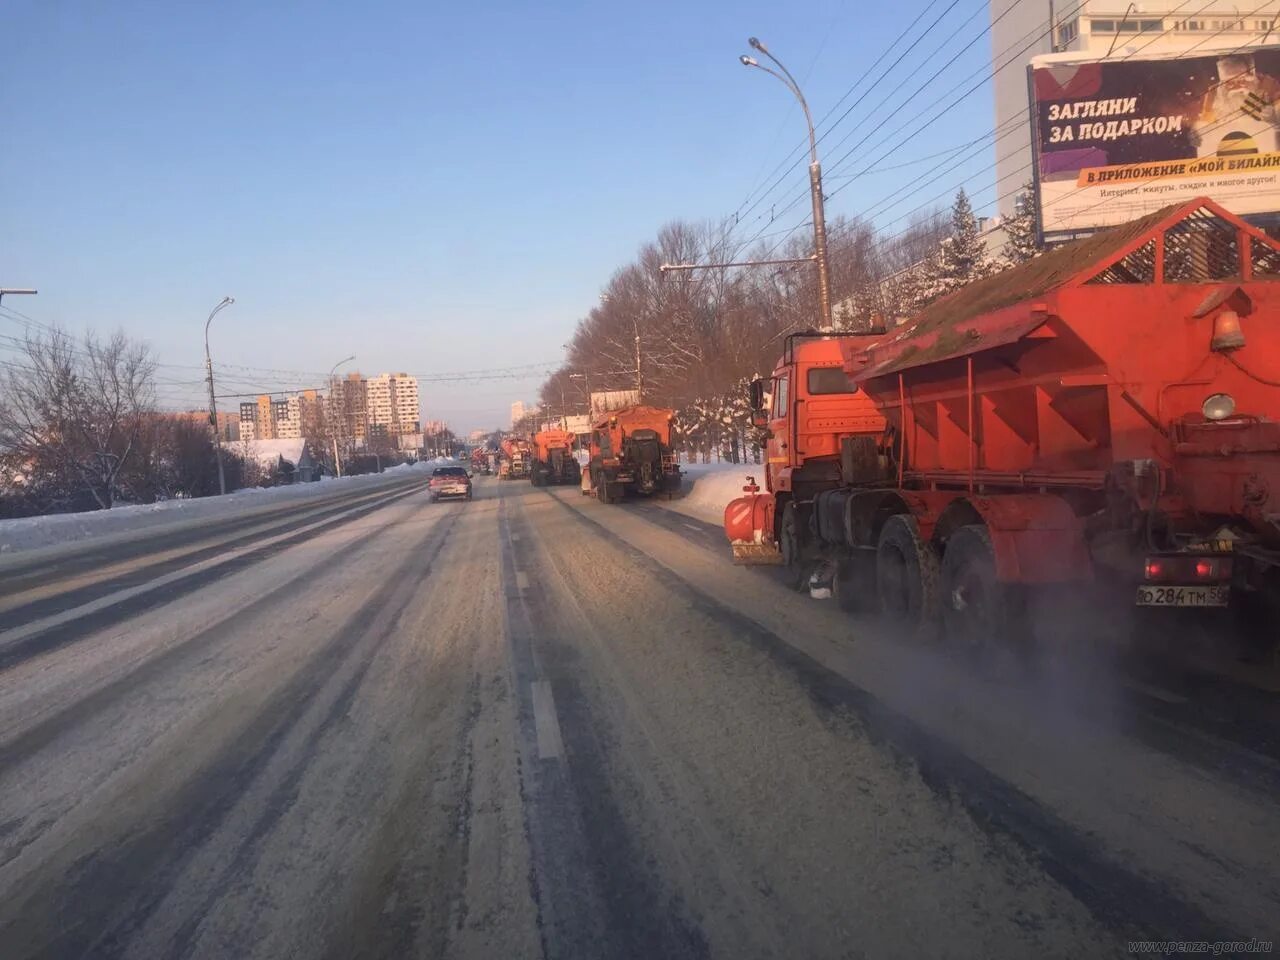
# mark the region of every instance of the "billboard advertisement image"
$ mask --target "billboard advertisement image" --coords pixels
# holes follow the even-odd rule
[[[1031,69],[1032,118],[1042,230],[1047,235],[1086,231],[1130,220],[1170,204],[1206,194],[1239,215],[1280,211],[1280,103],[1280,44],[1192,56],[1098,61],[1061,53],[1033,59]]]

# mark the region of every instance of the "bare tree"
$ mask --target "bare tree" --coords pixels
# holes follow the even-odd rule
[[[21,361],[7,365],[0,377],[0,445],[10,461],[32,475],[78,484],[102,510],[114,505],[119,494],[118,478],[134,454],[153,402],[153,361],[146,346],[118,332],[104,340],[89,332],[79,348],[65,331],[55,329],[46,334],[27,337]]]

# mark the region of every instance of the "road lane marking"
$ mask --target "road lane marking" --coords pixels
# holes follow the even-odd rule
[[[700,533],[703,531],[699,527],[693,524],[689,523],[681,523],[685,528],[692,531],[696,533]]]
[[[550,682],[546,680],[538,680],[531,683],[531,689],[538,754],[540,759],[556,759],[562,756],[564,747]]]
[[[527,574],[523,571],[516,570],[515,575],[517,589],[522,591],[529,589],[529,582]]]

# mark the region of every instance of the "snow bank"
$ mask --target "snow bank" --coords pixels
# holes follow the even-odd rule
[[[126,535],[169,526],[209,520],[270,507],[276,503],[300,500],[349,488],[374,487],[395,478],[443,464],[451,465],[458,462],[445,458],[393,466],[382,473],[339,478],[325,478],[323,482],[305,483],[265,488],[248,488],[225,496],[164,501],[152,504],[119,506],[109,510],[51,515],[0,521],[0,556],[111,535]]]
[[[684,477],[683,485],[684,495],[666,504],[669,508],[717,525],[722,524],[724,510],[729,502],[742,494],[746,476],[754,476],[763,489],[764,464],[734,464],[721,462],[710,464],[689,464],[681,466]]]

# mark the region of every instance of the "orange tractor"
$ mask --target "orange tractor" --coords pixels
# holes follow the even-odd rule
[[[530,479],[533,486],[544,486],[550,484],[579,484],[582,469],[574,455],[572,434],[562,429],[546,429],[538,432],[533,437],[531,458]]]
[[[681,476],[671,445],[671,427],[675,413],[669,409],[637,405],[609,412],[597,420],[592,429],[588,473],[583,486],[583,493],[593,492],[602,503],[615,502],[628,495],[649,496],[658,492],[672,493],[680,488]]]
[[[1204,197],[1055,249],[940,300],[896,330],[876,338],[791,338],[769,384],[753,383],[753,416],[768,431],[765,493],[752,489],[725,509],[725,528],[738,562],[786,564],[799,584],[813,571],[854,602],[869,600],[907,632],[941,621],[948,636],[977,645],[1000,634],[1036,588],[1089,582],[1126,592],[1125,601],[1141,607],[1236,608],[1264,616],[1280,602],[1280,244]]]

